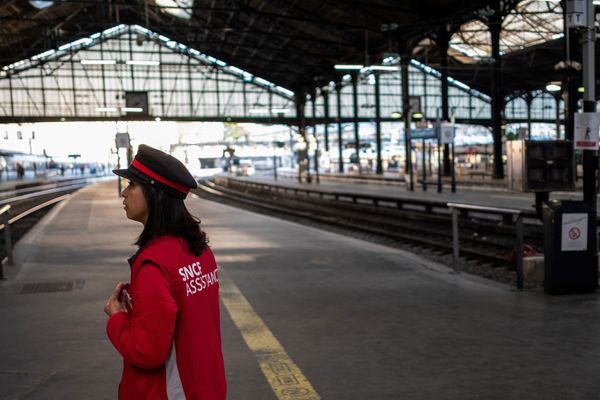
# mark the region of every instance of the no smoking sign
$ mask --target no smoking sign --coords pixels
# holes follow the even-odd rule
[[[583,251],[587,250],[587,238],[588,218],[588,214],[580,213],[567,213],[562,215],[561,250],[564,251]]]
[[[575,228],[571,228],[568,233],[571,240],[576,240],[580,237],[581,233],[581,232],[578,228],[574,227]]]

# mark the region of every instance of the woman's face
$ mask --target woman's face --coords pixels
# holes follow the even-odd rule
[[[129,184],[122,192],[124,208],[126,213],[127,218],[141,223],[145,225],[148,217],[148,206],[143,191],[142,186],[136,182],[130,181]]]

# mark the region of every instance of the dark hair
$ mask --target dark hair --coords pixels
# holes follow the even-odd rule
[[[184,239],[190,252],[197,256],[201,254],[208,244],[208,240],[205,233],[201,230],[200,225],[201,221],[190,214],[185,205],[183,200],[169,195],[162,190],[146,184],[138,183],[142,188],[148,208],[148,218],[142,232],[135,243],[138,247],[142,247],[149,243],[153,238],[166,235],[172,235]]]

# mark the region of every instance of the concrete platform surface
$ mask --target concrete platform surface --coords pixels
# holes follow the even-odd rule
[[[412,254],[191,197],[187,206],[202,219],[219,263],[222,288],[222,327],[229,396],[233,400],[306,399],[360,400],[437,399],[600,399],[600,295],[549,297],[538,291],[515,292],[510,287],[462,274],[454,274],[446,266],[430,263]],[[9,279],[0,283],[0,399],[115,399],[121,368],[120,358],[105,336],[104,302],[117,281],[129,279],[126,258],[136,250],[131,244],[142,226],[125,218],[114,180],[86,187],[55,208],[17,245],[18,266],[5,268]],[[257,343],[279,352],[277,360],[257,347]],[[39,293],[50,284],[62,284],[65,290]],[[315,391],[312,397],[301,390],[309,386]]]

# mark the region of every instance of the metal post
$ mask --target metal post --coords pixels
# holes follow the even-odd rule
[[[452,226],[453,248],[453,267],[456,272],[458,272],[459,252],[459,242],[458,221],[459,211],[456,207],[452,207]]]
[[[382,145],[381,140],[381,115],[380,111],[381,107],[380,100],[380,78],[378,72],[374,72],[375,82],[375,89],[376,123],[376,174],[381,175],[383,174],[382,158],[381,153],[381,149]]]
[[[344,173],[343,158],[343,145],[342,134],[341,111],[341,91],[342,87],[341,83],[336,83],[337,113],[338,140],[338,161],[339,159],[338,165],[339,173],[342,174]]]
[[[355,139],[356,163],[357,162],[358,173],[360,176],[362,172],[360,156],[360,144],[359,133],[358,110],[358,94],[357,90],[358,77],[357,73],[352,73],[353,100],[354,137]]]
[[[115,140],[116,147],[117,159],[117,169],[120,169],[121,165],[120,164],[120,158],[118,142],[117,144]],[[122,190],[121,183],[121,177],[119,176],[117,177],[118,185],[118,197],[122,196],[121,195]]]
[[[423,191],[427,191],[427,181],[426,183],[427,178],[426,173],[427,175],[426,161],[425,140],[426,139],[422,139],[422,181],[422,189]]]
[[[405,147],[408,169],[409,180],[408,187],[408,191],[414,191],[413,169],[412,160],[412,141],[410,137],[410,126],[412,122],[412,113],[409,105],[408,122],[409,128],[405,134],[408,138],[406,148]]]
[[[452,162],[451,163],[451,192],[454,193],[456,192],[456,188],[455,165],[455,147],[454,142],[452,142],[451,147]]]
[[[517,289],[523,289],[523,242],[523,217],[519,212],[516,216],[516,222],[517,252]]]
[[[276,152],[277,146],[277,142],[275,139],[274,143],[273,160],[273,166],[274,180],[277,181],[277,159]]]
[[[437,190],[438,193],[442,193],[442,171],[441,159],[440,138],[440,134],[439,129],[440,131],[440,127],[438,124],[438,136],[437,141],[438,169]]]
[[[594,7],[592,0],[586,0],[587,13],[587,25],[585,33],[583,35],[583,73],[584,93],[583,112],[595,112],[596,108],[595,89],[595,35],[596,37],[594,21],[595,16]],[[596,212],[596,181],[597,159],[597,150],[583,150],[583,170],[584,200],[590,207],[592,211]]]

